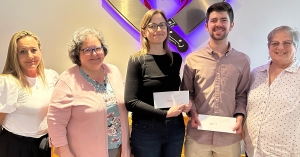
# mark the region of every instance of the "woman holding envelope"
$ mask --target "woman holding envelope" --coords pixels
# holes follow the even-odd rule
[[[187,112],[191,109],[191,104],[177,104],[169,108],[154,108],[153,94],[159,92],[174,91],[178,91],[181,82],[179,74],[182,61],[181,56],[177,53],[171,52],[168,46],[169,30],[165,14],[159,10],[149,10],[144,16],[141,23],[141,43],[142,45],[140,51],[132,55],[129,60],[125,88],[125,103],[127,110],[132,112],[132,129],[130,142],[132,149],[132,154],[136,157],[157,157],[161,156],[166,157],[180,157],[185,133],[185,129],[182,112]],[[156,104],[160,106],[164,104]]]

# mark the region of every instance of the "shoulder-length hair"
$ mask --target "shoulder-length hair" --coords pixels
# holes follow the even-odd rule
[[[38,46],[41,51],[41,44],[39,39],[36,35],[29,31],[21,31],[16,33],[12,36],[12,37],[9,44],[7,56],[4,68],[2,74],[11,75],[16,78],[17,81],[21,87],[31,92],[31,86],[29,82],[27,80],[24,71],[19,62],[17,46],[18,46],[17,43],[20,39],[28,36],[32,37],[38,42]],[[37,73],[38,75],[41,79],[45,86],[46,84],[46,80],[44,72],[44,64],[42,58],[37,68]]]
[[[148,11],[147,11],[143,17],[140,26],[140,38],[141,46],[140,51],[132,55],[131,57],[134,61],[137,57],[138,58],[147,54],[150,49],[150,45],[148,39],[144,37],[142,31],[144,31],[152,19],[153,16],[157,14],[161,14],[162,16],[165,20],[167,23],[167,19],[165,13],[161,10],[156,9],[152,9]],[[163,42],[163,48],[166,52],[169,57],[170,57],[171,61],[171,66],[173,63],[173,57],[172,52],[169,47],[168,44],[169,39],[170,29],[171,28],[167,27],[167,36],[165,40]]]

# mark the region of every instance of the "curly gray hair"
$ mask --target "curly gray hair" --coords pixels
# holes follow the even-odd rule
[[[91,37],[97,37],[101,43],[103,47],[104,55],[106,56],[108,52],[108,48],[103,36],[101,32],[98,30],[91,28],[81,27],[83,28],[80,28],[73,33],[72,39],[69,43],[68,46],[68,50],[69,56],[70,58],[73,63],[79,65],[77,66],[81,66],[81,62],[79,56],[80,50],[84,41],[88,38]]]

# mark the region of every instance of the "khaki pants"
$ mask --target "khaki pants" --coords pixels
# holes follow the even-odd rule
[[[195,141],[188,136],[186,137],[185,146],[185,157],[240,157],[241,149],[241,147],[240,142],[232,144],[227,146],[217,147],[210,145],[206,145],[200,144]]]

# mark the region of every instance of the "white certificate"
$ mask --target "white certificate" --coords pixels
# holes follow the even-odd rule
[[[232,130],[236,123],[236,118],[230,117],[226,117],[216,116],[206,115],[198,114],[198,117],[201,124],[201,126],[198,126],[198,130],[216,131],[217,132],[234,133],[235,135],[236,131],[232,131]]]
[[[168,92],[157,92],[153,93],[154,101],[154,108],[168,108],[174,106],[174,105],[189,104],[189,91],[172,91]]]

